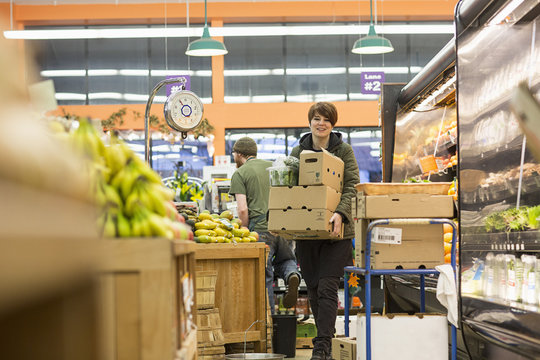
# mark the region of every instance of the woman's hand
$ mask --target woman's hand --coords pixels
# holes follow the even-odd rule
[[[342,226],[342,215],[338,213],[334,213],[329,221],[331,223],[333,223],[333,229],[332,236],[336,236],[336,237],[340,235]]]

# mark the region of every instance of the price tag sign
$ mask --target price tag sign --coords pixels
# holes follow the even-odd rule
[[[361,93],[366,94],[379,95],[381,92],[381,87],[385,80],[385,72],[361,72]]]
[[[191,90],[190,85],[190,76],[188,75],[175,75],[173,76],[167,76],[166,79],[176,78],[180,78],[180,81],[177,83],[167,84],[166,87],[166,96],[168,97],[172,94],[176,93],[177,91],[184,90]]]
[[[438,168],[437,163],[434,156],[432,155],[428,155],[430,156],[423,157],[419,159],[420,165],[420,166],[422,173],[427,173],[431,171],[438,171]]]
[[[402,237],[402,228],[395,228],[375,227],[372,232],[372,242],[376,243],[400,245]]]

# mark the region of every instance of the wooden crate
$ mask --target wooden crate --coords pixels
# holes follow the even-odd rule
[[[197,313],[197,337],[198,347],[203,347],[210,346],[208,347],[222,346],[224,343],[224,338],[222,330],[222,325],[220,317],[219,309],[210,309],[208,310],[199,310]]]
[[[225,343],[243,343],[246,330],[258,319],[262,322],[254,324],[247,333],[247,342],[255,342],[255,352],[266,352],[266,313],[265,280],[265,243],[257,242],[258,243],[234,244],[197,244],[196,253],[196,263],[197,271],[215,270],[218,274],[216,284],[215,305],[219,310]]]
[[[105,360],[163,360],[176,358],[180,351],[193,358],[196,344],[189,336],[193,326],[188,322],[182,329],[180,325],[190,319],[194,307],[184,303],[184,299],[194,299],[193,289],[194,273],[194,244],[190,242],[174,242],[161,238],[145,239],[132,238],[104,240],[105,257],[102,269],[101,282],[104,289],[101,301],[104,321],[103,328],[104,338],[108,340],[105,347]],[[193,349],[185,349],[186,345]]]
[[[95,210],[89,203],[59,194],[0,179],[0,285],[0,346],[2,359],[81,360],[100,360],[96,301],[99,290],[95,283],[101,257],[99,253],[99,241],[94,220]]]
[[[213,270],[209,270],[207,271],[198,271],[196,274],[196,297],[197,309],[210,309],[215,307],[215,286],[217,278],[217,271]]]

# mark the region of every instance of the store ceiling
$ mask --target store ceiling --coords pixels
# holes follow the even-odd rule
[[[191,3],[204,2],[204,0],[0,0],[0,3],[11,3],[19,5],[57,5],[80,4],[132,4],[155,3],[166,3],[170,4],[175,3],[184,3],[188,2]],[[208,2],[267,2],[271,1],[275,2],[280,1],[291,1],[289,0],[208,0]],[[296,1],[329,1],[327,0],[293,0]],[[352,1],[350,0],[331,0],[334,1]],[[395,0],[385,0],[388,1],[397,1]],[[429,2],[433,0],[425,0]],[[367,0],[359,0],[362,1],[369,1]]]

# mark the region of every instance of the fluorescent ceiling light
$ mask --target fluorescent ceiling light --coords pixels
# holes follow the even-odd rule
[[[286,70],[286,74],[289,75],[320,75],[341,74],[345,74],[346,72],[346,68],[344,67],[336,67],[332,68],[328,67],[330,68],[303,68],[293,69],[287,68]]]
[[[211,71],[201,70],[196,71],[180,70],[151,70],[151,71],[140,69],[95,69],[88,71],[88,76],[148,76],[150,74],[155,77],[162,77],[174,75],[184,74],[192,76],[211,77]],[[265,76],[276,75],[281,76],[285,74],[285,69],[240,69],[236,70],[224,70],[224,76],[230,77],[249,76]],[[286,73],[291,76],[302,75],[323,75],[346,74],[346,67],[336,67],[334,68],[307,68],[287,69]],[[367,72],[382,71],[388,74],[407,74],[409,71],[409,67],[352,67],[348,69],[350,74],[359,74],[363,72]],[[86,76],[86,70],[44,70],[40,72],[41,76],[50,78],[57,77],[65,77]],[[410,73],[417,73],[423,68],[418,66],[411,66]]]
[[[84,101],[86,100],[86,96],[85,94],[71,93],[57,93],[56,92],[55,97],[57,100],[80,100]]]
[[[9,39],[43,40],[52,39],[109,39],[132,38],[149,38],[200,37],[202,33],[202,28],[173,27],[145,28],[112,28],[31,30],[12,30],[4,31],[4,36]],[[369,25],[314,25],[312,26],[275,26],[211,27],[212,35],[218,37],[239,36],[243,37],[256,36],[291,36],[314,35],[320,36],[329,35],[351,35],[368,34]],[[454,29],[452,24],[386,24],[374,26],[378,34],[453,34]]]
[[[44,70],[40,73],[42,77],[70,77],[74,76],[76,77],[83,76],[87,75],[85,70]]]

